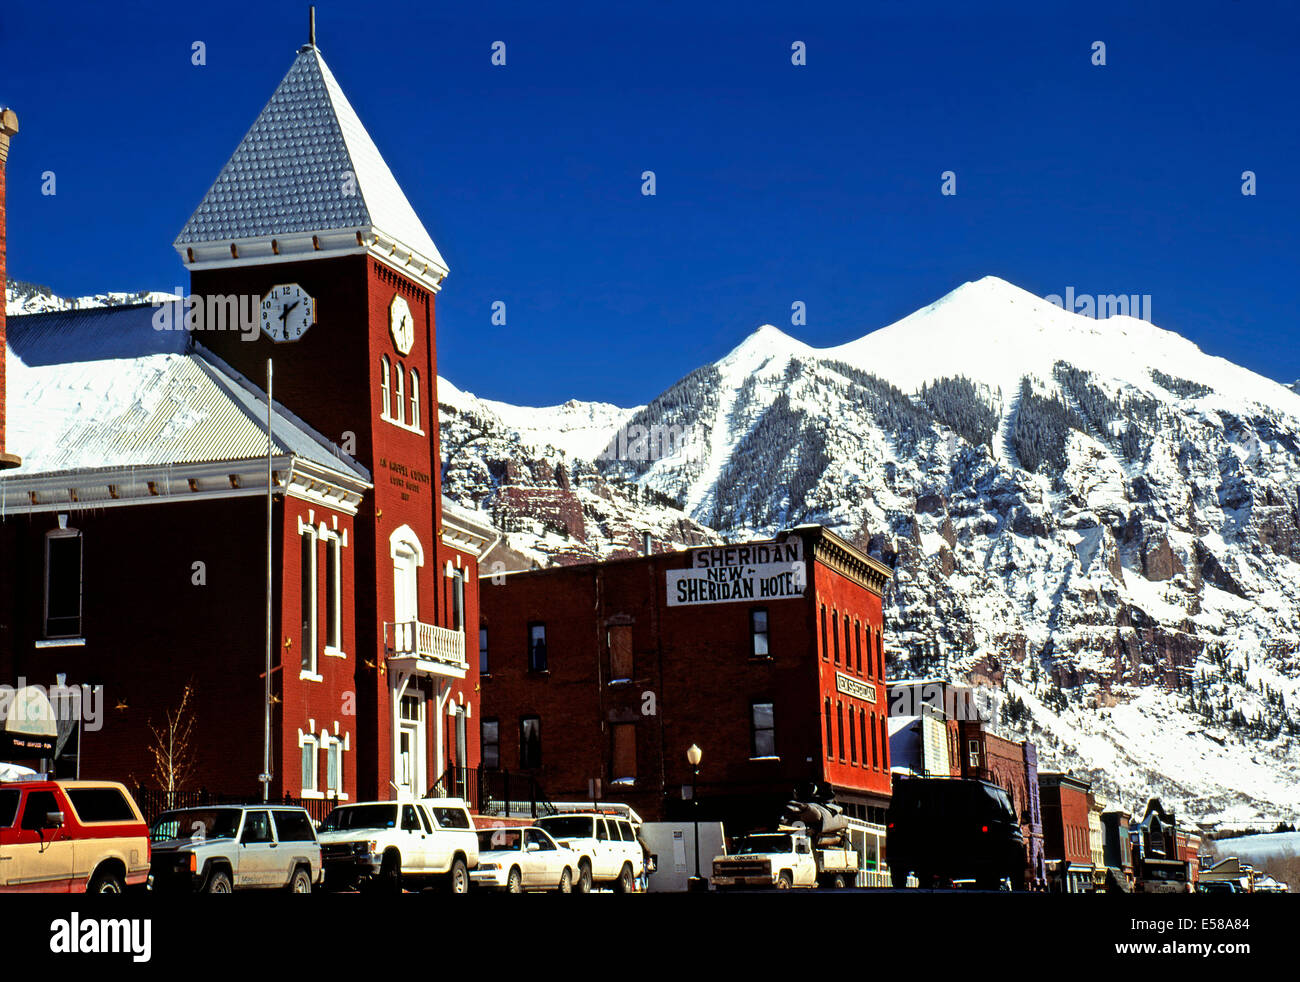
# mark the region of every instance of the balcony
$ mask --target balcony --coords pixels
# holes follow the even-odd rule
[[[398,662],[408,670],[423,674],[465,678],[468,667],[465,655],[465,634],[461,632],[413,620],[401,622],[386,622],[384,626],[385,648],[389,663]]]

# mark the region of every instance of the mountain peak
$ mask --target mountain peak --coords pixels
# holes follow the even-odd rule
[[[741,363],[757,365],[776,357],[788,357],[793,355],[813,353],[813,349],[771,324],[763,324],[747,337],[721,360],[722,364],[732,364]]]

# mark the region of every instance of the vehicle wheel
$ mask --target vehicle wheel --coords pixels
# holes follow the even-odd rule
[[[616,893],[625,894],[629,894],[633,892],[634,886],[634,877],[630,864],[625,863],[614,885],[614,889]]]
[[[566,867],[562,873],[558,888],[558,892],[562,894],[568,894],[572,892],[573,885],[572,882],[572,874],[570,869]]]
[[[122,894],[124,890],[124,885],[121,877],[115,872],[111,870],[97,871],[92,878],[87,889],[89,894]]]
[[[310,894],[312,891],[312,882],[310,874],[308,871],[300,867],[295,871],[289,886],[289,892],[295,894]]]
[[[468,894],[470,882],[467,868],[463,859],[457,857],[453,862],[452,867],[446,878],[447,890],[453,894]]]
[[[402,892],[402,877],[400,856],[393,853],[389,853],[384,856],[378,880],[378,884],[382,892],[399,896]]]
[[[206,887],[206,892],[212,894],[228,894],[232,893],[232,884],[229,875],[221,869],[212,873],[209,877]]]
[[[827,889],[836,890],[844,889],[846,886],[846,878],[841,874],[836,874],[827,878],[824,885]]]
[[[891,880],[892,884],[895,889],[903,889],[906,887],[908,871],[894,868],[890,872]]]
[[[579,877],[575,887],[575,892],[582,894],[587,894],[591,893],[593,885],[593,880],[591,867],[589,862],[584,859],[579,863]]]
[[[513,867],[509,873],[506,888],[506,893],[518,894],[523,892],[522,881],[522,876],[518,867]]]
[[[775,885],[777,889],[789,890],[793,888],[793,881],[792,874],[788,871],[782,871],[779,875]]]

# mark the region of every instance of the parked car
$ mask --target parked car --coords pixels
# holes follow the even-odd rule
[[[139,809],[124,785],[112,782],[55,780],[0,784],[0,892],[121,893],[128,886],[144,886],[149,873],[150,849],[148,828]]]
[[[570,893],[578,876],[578,856],[569,849],[559,844],[544,829],[533,827],[506,827],[478,830],[479,860],[477,868],[469,875],[475,887],[504,890],[509,893],[520,893],[537,890]]]
[[[322,856],[312,820],[303,807],[273,806],[221,806],[186,808],[165,812],[158,816],[151,827],[152,854],[150,884],[155,892],[181,891],[223,894],[246,889],[283,889],[293,893],[309,893],[322,879]]]
[[[539,819],[536,824],[560,844],[577,854],[578,873],[574,888],[579,892],[589,892],[594,886],[610,886],[618,893],[632,893],[636,882],[644,873],[645,854],[632,819],[593,811],[556,814]]]
[[[324,821],[319,834],[325,868],[326,889],[368,885],[399,894],[406,884],[441,883],[450,893],[467,893],[470,883],[469,873],[478,865],[478,836],[464,800],[449,798],[398,802],[369,802],[337,806]]]
[[[853,850],[837,847],[817,848],[808,834],[799,829],[784,829],[776,832],[756,833],[744,837],[738,842],[735,854],[715,856],[712,864],[714,885],[720,890],[746,887],[788,889],[799,887],[814,887],[843,888],[852,882],[857,873],[858,855]]]

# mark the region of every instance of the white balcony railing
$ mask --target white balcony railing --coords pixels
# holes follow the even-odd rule
[[[463,632],[440,627],[415,620],[410,621],[385,623],[385,643],[392,658],[416,658],[435,662],[462,670],[468,669],[465,654],[465,636]]]

